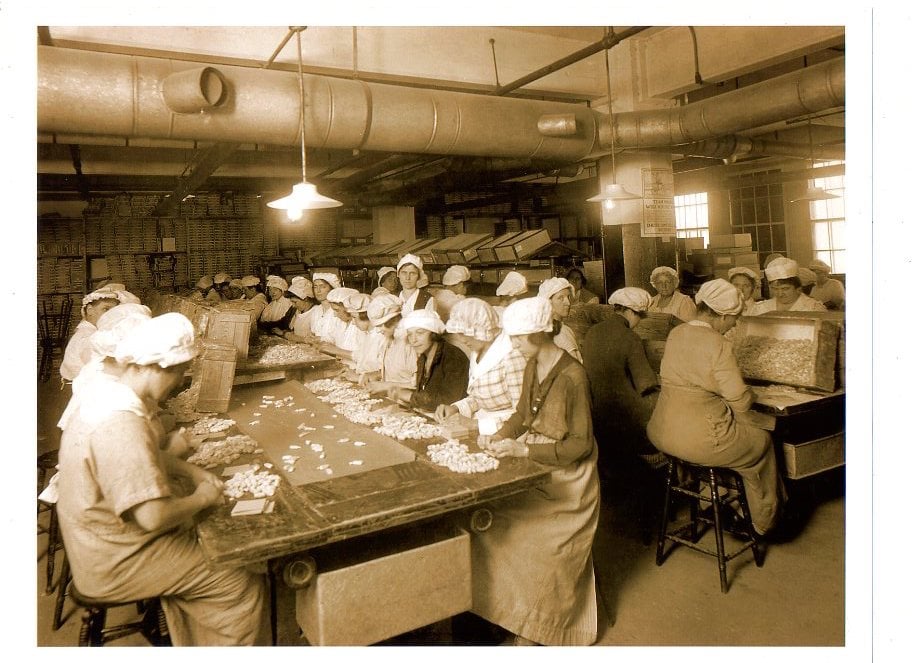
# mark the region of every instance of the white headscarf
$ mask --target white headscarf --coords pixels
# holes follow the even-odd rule
[[[520,273],[515,271],[510,271],[505,276],[503,280],[496,290],[496,295],[501,296],[516,296],[528,292],[528,287],[526,278]]]
[[[493,340],[499,334],[499,321],[495,310],[486,302],[478,298],[471,297],[461,300],[452,307],[445,329],[450,333],[459,333],[485,342]]]
[[[336,274],[329,272],[322,272],[324,273],[317,272],[312,275],[313,281],[322,280],[333,288],[338,288],[342,287],[341,281]]]
[[[517,300],[505,308],[503,316],[503,328],[505,333],[511,336],[532,334],[538,332],[550,332],[553,328],[553,309],[549,298],[540,296]]]
[[[116,347],[114,357],[119,364],[133,364],[143,366],[156,364],[164,369],[191,360],[197,353],[192,322],[180,313],[170,312],[147,320],[132,330]]]
[[[276,275],[268,275],[266,279],[266,288],[276,288],[281,289],[283,293],[288,290],[288,284],[286,280],[281,277]]]
[[[326,299],[331,303],[345,304],[346,300],[351,296],[356,294],[360,294],[355,288],[338,287],[331,290],[327,295]]]
[[[439,316],[436,312],[425,309],[419,309],[411,312],[404,316],[400,324],[404,331],[417,328],[422,329],[439,334],[443,334],[446,328]]]
[[[651,298],[648,292],[640,288],[634,287],[626,287],[617,290],[612,293],[608,300],[608,305],[620,305],[628,308],[634,311],[643,312],[648,308]]]
[[[382,294],[373,298],[368,305],[367,310],[368,318],[375,327],[379,327],[389,320],[401,313],[402,303],[399,298],[391,294]]]
[[[135,328],[152,317],[150,309],[146,306],[134,303],[126,303],[117,306],[104,313],[98,320],[97,330],[89,339],[93,352],[102,357],[113,357],[119,343]]]
[[[785,279],[798,276],[799,267],[797,262],[788,258],[780,257],[771,261],[765,270],[766,276],[769,281]]]
[[[287,291],[302,299],[310,298],[314,298],[313,286],[310,280],[302,276],[297,276],[292,279],[292,282]]]
[[[345,310],[350,313],[357,313],[366,312],[371,301],[371,297],[369,295],[358,292],[347,297],[344,303]]]
[[[567,279],[561,277],[552,277],[554,278],[545,279],[539,287],[538,293],[538,297],[550,300],[551,297],[565,289],[569,289],[571,296],[576,292],[573,286]]]
[[[451,265],[446,271],[442,279],[442,284],[445,286],[455,285],[470,280],[471,276],[469,269],[461,265]]]
[[[741,295],[737,288],[725,279],[714,279],[703,284],[696,294],[695,301],[698,305],[703,302],[719,315],[734,315],[742,311],[743,303]]]

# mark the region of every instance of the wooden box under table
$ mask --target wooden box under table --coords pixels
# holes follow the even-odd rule
[[[767,314],[760,316],[742,317],[735,329],[733,342],[737,361],[744,378],[833,392],[836,387],[836,367],[839,333],[839,326],[834,321],[811,317],[785,316]]]
[[[785,442],[781,443],[785,474],[789,479],[800,479],[815,475],[828,470],[845,465],[845,435],[843,431],[835,434],[812,440],[801,442]]]
[[[471,559],[469,534],[457,528],[445,526],[412,529],[402,532],[352,540],[343,548],[331,545],[324,553],[314,552],[317,572],[310,584],[296,594],[296,617],[304,635],[312,645],[369,645],[469,610],[472,602],[471,581]]]

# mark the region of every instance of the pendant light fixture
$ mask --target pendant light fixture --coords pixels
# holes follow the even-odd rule
[[[299,220],[306,210],[334,208],[343,205],[340,201],[321,195],[317,190],[315,185],[306,181],[306,159],[304,121],[305,107],[303,65],[301,41],[301,33],[307,27],[291,27],[296,34],[299,81],[300,105],[300,119],[302,182],[293,185],[291,194],[282,198],[266,203],[271,208],[285,210],[289,220],[293,222]]]
[[[595,196],[588,198],[586,202],[601,202],[606,210],[611,210],[616,206],[616,201],[641,199],[641,196],[628,191],[616,181],[615,144],[615,126],[614,121],[608,48],[604,49],[608,96],[608,110],[611,140],[612,183],[606,186],[604,191]],[[613,28],[609,31],[613,33]]]
[[[826,191],[820,187],[809,185],[805,192],[798,196],[790,200],[791,203],[820,201],[839,198],[840,196]],[[811,167],[813,171],[814,166],[813,141],[811,127],[811,118],[807,117]]]

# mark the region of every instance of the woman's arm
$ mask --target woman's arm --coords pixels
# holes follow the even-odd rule
[[[529,444],[529,457],[533,460],[549,465],[565,466],[589,456],[592,451],[593,440],[588,385],[585,380],[573,380],[565,373],[556,380],[548,395],[547,399],[564,399],[563,407],[566,417],[567,435],[561,440],[556,440],[554,444]]]
[[[200,511],[210,506],[221,502],[222,496],[221,491],[209,482],[202,482],[196,486],[194,493],[189,496],[180,498],[168,497],[150,500],[139,504],[133,507],[126,512],[145,532],[156,533],[163,533],[183,523]]]
[[[748,411],[755,398],[754,393],[744,382],[735,357],[732,344],[720,336],[718,351],[712,361],[711,371],[719,391],[719,395],[726,400],[734,411]]]

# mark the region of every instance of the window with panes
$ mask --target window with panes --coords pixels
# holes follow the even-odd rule
[[[676,237],[681,238],[704,238],[704,247],[708,244],[709,234],[708,211],[708,200],[706,192],[696,193],[674,196],[676,231]]]
[[[787,235],[785,221],[783,193],[781,183],[770,184],[769,180],[779,175],[779,170],[760,173],[741,174],[736,180],[735,186],[729,190],[731,224],[733,233],[749,233],[752,237],[752,247],[758,252],[761,264],[770,253],[779,253],[788,254]]]
[[[810,201],[810,217],[812,225],[814,253],[815,257],[829,264],[833,273],[845,274],[846,269],[845,216],[844,199],[845,179],[844,175],[813,179],[810,184],[840,197],[832,199],[817,201]],[[840,161],[816,163],[814,167],[837,165],[844,163]]]

